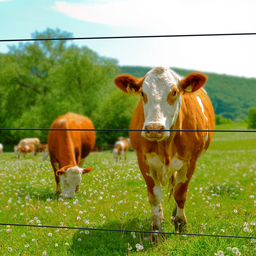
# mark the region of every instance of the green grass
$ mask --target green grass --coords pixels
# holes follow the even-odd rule
[[[80,192],[74,199],[66,199],[58,198],[54,193],[55,186],[52,170],[49,161],[42,161],[41,156],[16,159],[13,153],[5,153],[0,156],[0,223],[17,223],[39,225],[50,225],[80,227],[90,227],[108,229],[149,230],[151,212],[147,199],[145,184],[138,168],[134,151],[129,153],[127,162],[114,163],[113,158],[110,152],[92,153],[87,160],[87,166],[94,166],[94,172],[84,175]],[[214,142],[207,153],[199,160],[197,170],[191,182],[186,209],[188,220],[188,233],[240,236],[256,236],[256,163],[255,159],[256,147],[256,133],[216,133]],[[243,255],[256,255],[256,241],[248,239],[232,239],[205,237],[185,237],[169,236],[161,243],[157,245],[150,244],[148,235],[115,233],[96,231],[89,232],[76,230],[19,227],[2,227],[0,229],[0,255],[148,255],[221,255],[221,250],[226,255],[239,255],[238,251]],[[164,197],[163,202],[166,221],[163,228],[167,232],[175,232],[171,222],[171,214],[174,203],[173,199],[168,200],[168,190],[164,187]],[[137,253],[136,244],[143,245],[143,250]],[[128,252],[128,246],[133,249]],[[243,129],[242,125],[237,129]]]

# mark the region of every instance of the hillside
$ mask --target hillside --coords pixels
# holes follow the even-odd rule
[[[217,114],[230,119],[238,121],[247,119],[249,109],[256,106],[256,79],[251,79],[240,77],[230,76],[226,75],[222,75],[211,73],[207,73],[209,80],[206,89],[212,100],[215,110]],[[147,71],[149,71],[150,67],[128,66],[120,66],[121,73],[126,73],[131,74],[135,76],[140,77],[144,76]],[[172,68],[182,76],[194,71]]]

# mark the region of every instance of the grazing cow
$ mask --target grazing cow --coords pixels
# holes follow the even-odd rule
[[[28,153],[34,153],[34,155],[36,155],[38,151],[38,149],[40,145],[40,140],[37,138],[25,138],[21,140],[20,139],[17,150],[18,154],[18,158],[19,158],[21,153],[25,154],[24,155],[24,156]]]
[[[213,138],[213,133],[209,131],[215,129],[215,113],[209,97],[206,92],[202,87],[207,83],[207,77],[203,74],[197,73],[193,73],[184,78],[182,78],[171,69],[162,67],[156,67],[149,71],[144,78],[139,79],[129,75],[121,75],[115,79],[116,86],[126,93],[140,94],[142,98],[139,103],[133,116],[130,126],[131,130],[143,130],[140,132],[130,132],[131,143],[136,151],[140,169],[145,180],[147,186],[149,202],[152,209],[152,223],[151,227],[152,231],[162,231],[161,224],[164,218],[161,202],[162,196],[162,185],[169,183],[171,190],[176,202],[176,206],[173,212],[173,223],[177,232],[182,232],[186,231],[187,219],[185,213],[185,204],[187,196],[188,186],[196,167],[196,163],[199,157],[208,147]],[[155,240],[152,235],[151,239]]]
[[[48,151],[48,144],[40,144],[38,148],[38,152],[43,153],[43,155],[42,160],[46,160],[48,157],[49,156]]]
[[[130,140],[129,138],[119,137],[117,141],[115,143],[113,151],[114,159],[115,157],[116,162],[121,159],[122,155],[124,158],[125,161],[126,159],[126,155],[130,147]]]
[[[4,145],[0,143],[0,153],[3,153],[3,149],[4,147],[2,146]]]
[[[56,193],[60,195],[61,191],[60,180],[63,192],[63,197],[69,198],[74,197],[79,188],[82,178],[82,174],[90,172],[93,168],[82,168],[85,158],[94,147],[96,139],[96,135],[95,131],[77,131],[77,129],[95,129],[93,123],[89,118],[73,113],[68,113],[61,116],[56,119],[51,126],[51,130],[48,139],[48,148],[51,162],[54,172],[56,184]],[[76,129],[76,131],[71,131],[68,129]],[[57,129],[65,129],[62,131]]]

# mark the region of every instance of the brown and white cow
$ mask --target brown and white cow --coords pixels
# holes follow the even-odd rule
[[[131,143],[136,151],[140,169],[146,182],[149,200],[152,210],[152,231],[162,231],[161,224],[164,218],[161,202],[162,196],[162,185],[169,183],[176,202],[176,206],[173,212],[173,222],[178,233],[186,230],[187,219],[185,213],[185,204],[187,196],[188,186],[196,167],[196,163],[199,157],[208,147],[213,138],[213,133],[204,130],[211,130],[215,128],[215,113],[209,97],[203,87],[207,81],[207,76],[200,73],[193,73],[184,78],[181,77],[171,69],[163,67],[156,67],[149,71],[144,78],[139,79],[129,75],[121,75],[115,79],[115,83],[123,92],[141,95],[141,99],[133,116],[130,128],[132,130],[143,130],[140,132],[130,132]]]
[[[25,138],[21,140],[20,140],[18,144],[17,150],[19,158],[20,154],[24,154],[24,156],[28,153],[33,153],[35,155],[37,154],[39,146],[40,146],[40,139],[38,138]]]
[[[50,132],[48,138],[48,148],[50,159],[54,172],[56,184],[56,193],[60,194],[62,192],[63,197],[69,198],[74,197],[79,188],[83,174],[90,172],[93,168],[82,168],[85,159],[88,155],[90,151],[95,147],[96,135],[95,131],[77,131],[80,129],[96,129],[90,119],[84,116],[73,113],[68,113],[59,117],[52,123]],[[61,191],[60,180],[61,182],[63,192]],[[70,129],[75,129],[77,130],[72,132]]]
[[[130,140],[129,138],[119,137],[115,143],[113,151],[113,155],[116,162],[119,160],[121,160],[122,155],[125,161],[126,159],[126,155],[128,151],[130,148]]]

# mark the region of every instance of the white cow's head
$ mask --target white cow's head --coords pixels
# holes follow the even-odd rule
[[[166,139],[170,136],[169,130],[173,127],[177,120],[181,106],[182,101],[181,98],[181,94],[185,92],[193,92],[204,86],[207,82],[207,78],[205,75],[198,73],[193,73],[184,78],[181,77],[169,68],[161,67],[156,67],[149,71],[143,79],[139,79],[129,75],[122,75],[116,78],[115,81],[116,85],[123,91],[127,93],[134,93],[142,95],[144,104],[144,115],[145,119],[143,127],[142,136],[151,141],[160,141]]]
[[[84,169],[80,167],[76,166],[71,166],[73,167],[67,166],[64,167],[57,171],[57,175],[60,176],[61,186],[62,184],[62,196],[65,198],[70,198],[74,197],[76,192],[78,191],[82,178],[82,174],[84,174],[89,172],[93,169],[91,168],[86,168]]]

